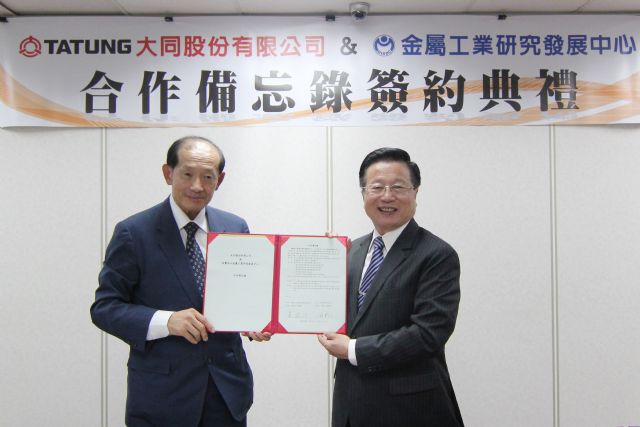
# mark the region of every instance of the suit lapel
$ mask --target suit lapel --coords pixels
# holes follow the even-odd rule
[[[418,227],[417,223],[412,219],[400,235],[392,247],[386,255],[383,262],[370,287],[362,305],[351,327],[354,328],[366,314],[369,308],[375,300],[391,274],[405,261],[410,254],[413,247],[413,240]],[[356,295],[360,281],[359,279],[356,285]],[[361,270],[365,261],[359,265]],[[365,256],[366,252],[367,247],[365,247]]]
[[[214,209],[208,206],[206,208],[206,216],[209,229],[209,232],[218,232],[220,233],[229,232],[228,228],[224,222],[220,220],[220,216],[216,214]]]
[[[194,307],[200,309],[202,305],[202,299],[198,292],[192,268],[189,262],[181,236],[173,215],[168,199],[161,205],[156,228],[158,242],[161,250],[165,256],[168,264],[174,271],[178,281]]]
[[[350,289],[349,287],[348,302],[348,313],[354,313],[354,315],[348,316],[348,321],[347,330],[350,332],[355,321],[358,310],[357,305],[357,298],[359,290],[359,286],[362,275],[362,270],[364,263],[372,237],[372,233],[367,238],[362,240],[359,245],[352,248],[349,254],[349,269],[348,274]]]

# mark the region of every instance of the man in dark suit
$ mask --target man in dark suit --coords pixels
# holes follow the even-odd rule
[[[167,162],[162,169],[165,180],[172,188],[170,196],[160,204],[132,216],[117,224],[107,249],[95,299],[90,311],[94,323],[103,330],[125,341],[130,347],[128,366],[128,388],[125,423],[129,426],[187,426],[235,427],[246,426],[246,415],[253,401],[253,378],[238,333],[210,333],[214,328],[202,314],[204,257],[207,231],[249,233],[248,226],[242,218],[207,205],[225,177],[223,153],[214,143],[202,137],[186,137],[175,141],[167,152]],[[268,340],[271,335],[252,332],[246,335],[258,341]]]
[[[417,224],[413,218],[416,210],[416,196],[420,183],[420,170],[403,149],[381,148],[368,154],[362,163],[359,174],[365,211],[373,223],[374,231],[354,241],[349,254],[347,335],[326,333],[317,338],[330,354],[338,358],[335,374],[332,427],[462,427],[463,423],[445,360],[445,344],[454,330],[460,297],[459,284],[459,258],[451,246]]]

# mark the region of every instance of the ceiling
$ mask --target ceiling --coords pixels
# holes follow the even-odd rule
[[[249,14],[254,15],[342,15],[348,13],[350,0],[166,0],[0,0],[0,16],[80,15],[126,15],[137,16],[152,15],[161,16],[230,14],[235,15]],[[546,13],[560,14],[569,13],[640,13],[640,0],[369,0],[371,15],[380,14],[436,14],[533,13],[537,14]]]

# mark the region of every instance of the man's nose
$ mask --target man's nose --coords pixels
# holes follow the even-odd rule
[[[394,192],[392,191],[390,186],[385,186],[382,193],[381,198],[384,199],[393,199],[395,196]]]
[[[203,187],[202,188],[201,179],[198,177],[194,177],[193,181],[192,179],[192,183],[191,187],[193,191],[201,191]]]

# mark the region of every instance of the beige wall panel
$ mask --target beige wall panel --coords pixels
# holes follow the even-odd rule
[[[225,180],[211,202],[213,206],[233,212],[245,218],[254,233],[323,234],[326,228],[326,135],[324,129],[293,128],[228,128],[224,129],[173,129],[109,130],[107,140],[107,226],[109,237],[116,223],[127,216],[159,202],[169,195],[170,189],[164,182],[161,172],[167,149],[172,141],[185,135],[195,134],[209,137],[223,148],[227,162]],[[298,336],[278,335],[269,343],[244,343],[254,373],[255,381],[255,403],[249,414],[249,425],[264,427],[326,426],[328,421],[328,378],[327,357],[313,336]],[[109,404],[109,425],[122,425],[126,392],[126,363],[128,348],[118,340],[111,338],[108,352]]]
[[[100,259],[100,132],[96,130],[0,129],[0,157],[2,161],[0,195],[2,206],[0,210],[0,262],[2,297],[0,304],[0,328],[3,334],[2,356],[0,360],[1,396],[0,425],[33,427],[48,426],[91,426],[100,424],[100,333],[90,322],[89,307],[93,299]]]
[[[451,243],[460,255],[462,272],[461,280],[462,298],[457,327],[447,347],[447,355],[452,378],[466,424],[472,426],[510,427],[516,425],[526,427],[550,426],[552,422],[552,371],[549,182],[548,139],[546,128],[485,127],[386,127],[382,128],[347,128],[333,129],[334,187],[334,217],[337,231],[355,237],[370,231],[372,227],[363,210],[357,180],[359,165],[367,153],[384,145],[405,148],[422,169],[422,180],[416,217],[419,224]]]
[[[556,131],[558,207],[558,238],[560,410],[561,426],[640,426],[640,261],[640,129],[636,126],[605,127],[558,127]]]

